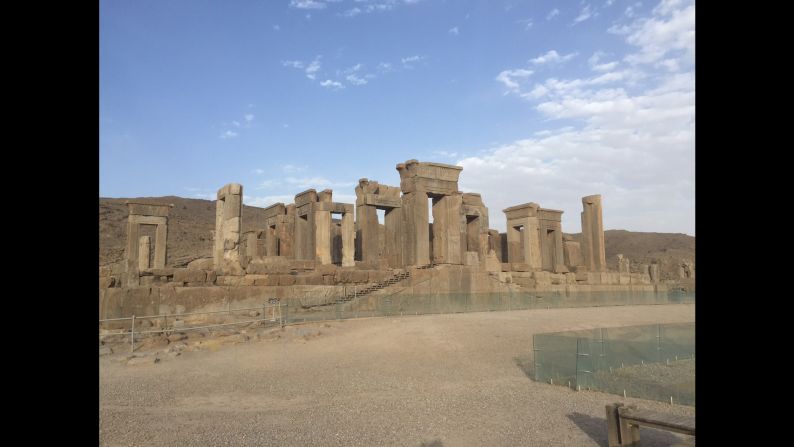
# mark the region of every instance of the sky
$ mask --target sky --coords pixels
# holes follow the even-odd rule
[[[244,204],[265,207],[277,202],[292,203],[295,194],[310,188],[334,190],[334,202],[355,203],[354,189],[361,177],[399,187],[398,163],[414,159],[462,166],[459,190],[480,193],[489,211],[490,227],[505,232],[504,208],[528,202],[563,211],[562,224],[564,232],[580,232],[581,197],[601,193],[605,229],[695,234],[695,2],[678,0],[653,1],[383,0],[100,0],[99,197],[179,196],[214,200],[217,189],[230,182],[244,185]]]

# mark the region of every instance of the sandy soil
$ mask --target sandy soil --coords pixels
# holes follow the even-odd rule
[[[184,349],[178,354],[152,345],[147,356],[130,361],[127,350],[100,357],[100,443],[107,446],[162,445],[294,446],[319,445],[481,446],[485,445],[578,446],[606,446],[605,404],[619,401],[636,404],[641,408],[694,416],[694,408],[586,391],[579,392],[530,380],[533,333],[658,323],[695,321],[695,305],[669,305],[558,309],[379,318],[315,323],[249,332],[250,341],[242,342],[246,337],[198,337],[170,344]],[[665,432],[642,428],[643,446],[671,445],[684,437]]]

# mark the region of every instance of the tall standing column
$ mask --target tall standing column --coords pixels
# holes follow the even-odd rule
[[[354,254],[355,250],[354,240],[355,230],[353,210],[351,204],[349,211],[344,213],[342,216],[341,228],[342,234],[342,267],[351,267],[355,266]]]
[[[155,245],[153,263],[153,268],[160,269],[164,268],[166,264],[167,236],[167,218],[164,217],[161,219],[165,222],[157,224],[155,236]]]
[[[315,258],[321,265],[327,265],[332,263],[331,250],[331,212],[318,210],[314,212],[315,232]]]
[[[243,187],[239,184],[227,184],[219,190],[217,194],[216,211],[216,224],[214,260],[215,268],[220,268],[227,262],[235,263],[240,261],[240,252],[242,200]]]
[[[461,246],[461,235],[466,233],[461,227],[461,220],[462,194],[453,194],[451,195],[446,195],[433,201],[433,257],[434,263],[457,264],[463,264]]]
[[[416,190],[416,191],[403,194],[402,199],[404,238],[404,260],[407,265],[426,265],[430,264],[430,248],[429,221],[427,195],[424,191]]]
[[[601,195],[590,195],[582,198],[583,207],[583,211],[581,215],[582,221],[582,252],[584,259],[585,267],[590,271],[598,272],[606,270],[604,235],[602,216],[602,206]]]
[[[144,270],[150,268],[151,237],[147,236],[142,236],[139,238],[138,253],[138,266],[139,270]]]

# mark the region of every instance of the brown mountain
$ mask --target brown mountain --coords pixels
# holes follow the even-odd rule
[[[170,212],[168,234],[167,265],[184,265],[192,259],[211,256],[212,240],[211,233],[215,225],[215,203],[209,200],[184,198],[174,196],[148,197],[135,199],[174,205]],[[653,259],[662,264],[662,277],[674,277],[678,264],[686,260],[695,262],[695,237],[684,234],[672,233],[631,232],[624,230],[605,230],[605,247],[608,267],[617,270],[617,254],[622,254],[630,259],[635,267],[640,263],[650,263]],[[127,209],[124,198],[99,198],[99,229],[100,243],[99,264],[104,265],[122,260],[126,242]],[[262,222],[264,216],[262,208],[243,206],[243,232],[254,230],[256,222]],[[152,228],[148,234],[144,228],[142,235],[155,235]],[[580,234],[572,234],[575,240],[579,240]]]

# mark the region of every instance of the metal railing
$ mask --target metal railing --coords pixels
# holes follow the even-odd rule
[[[152,334],[169,334],[177,331],[181,332],[194,330],[254,323],[259,322],[263,323],[272,322],[282,327],[286,324],[282,310],[286,305],[272,299],[260,307],[239,308],[216,311],[197,312],[138,316],[134,315],[130,317],[99,319],[100,326],[105,322],[125,321],[129,320],[131,323],[129,331],[100,333],[99,336],[100,340],[104,337],[130,334],[131,353],[135,348],[135,335]],[[225,323],[220,323],[198,326],[168,326],[168,318],[172,317],[174,324],[180,318],[187,316],[202,315],[225,314],[231,316],[232,312],[251,311],[261,311],[261,318]],[[143,330],[135,331],[135,321],[144,320],[150,320],[157,319],[162,320],[163,324],[159,330]]]

